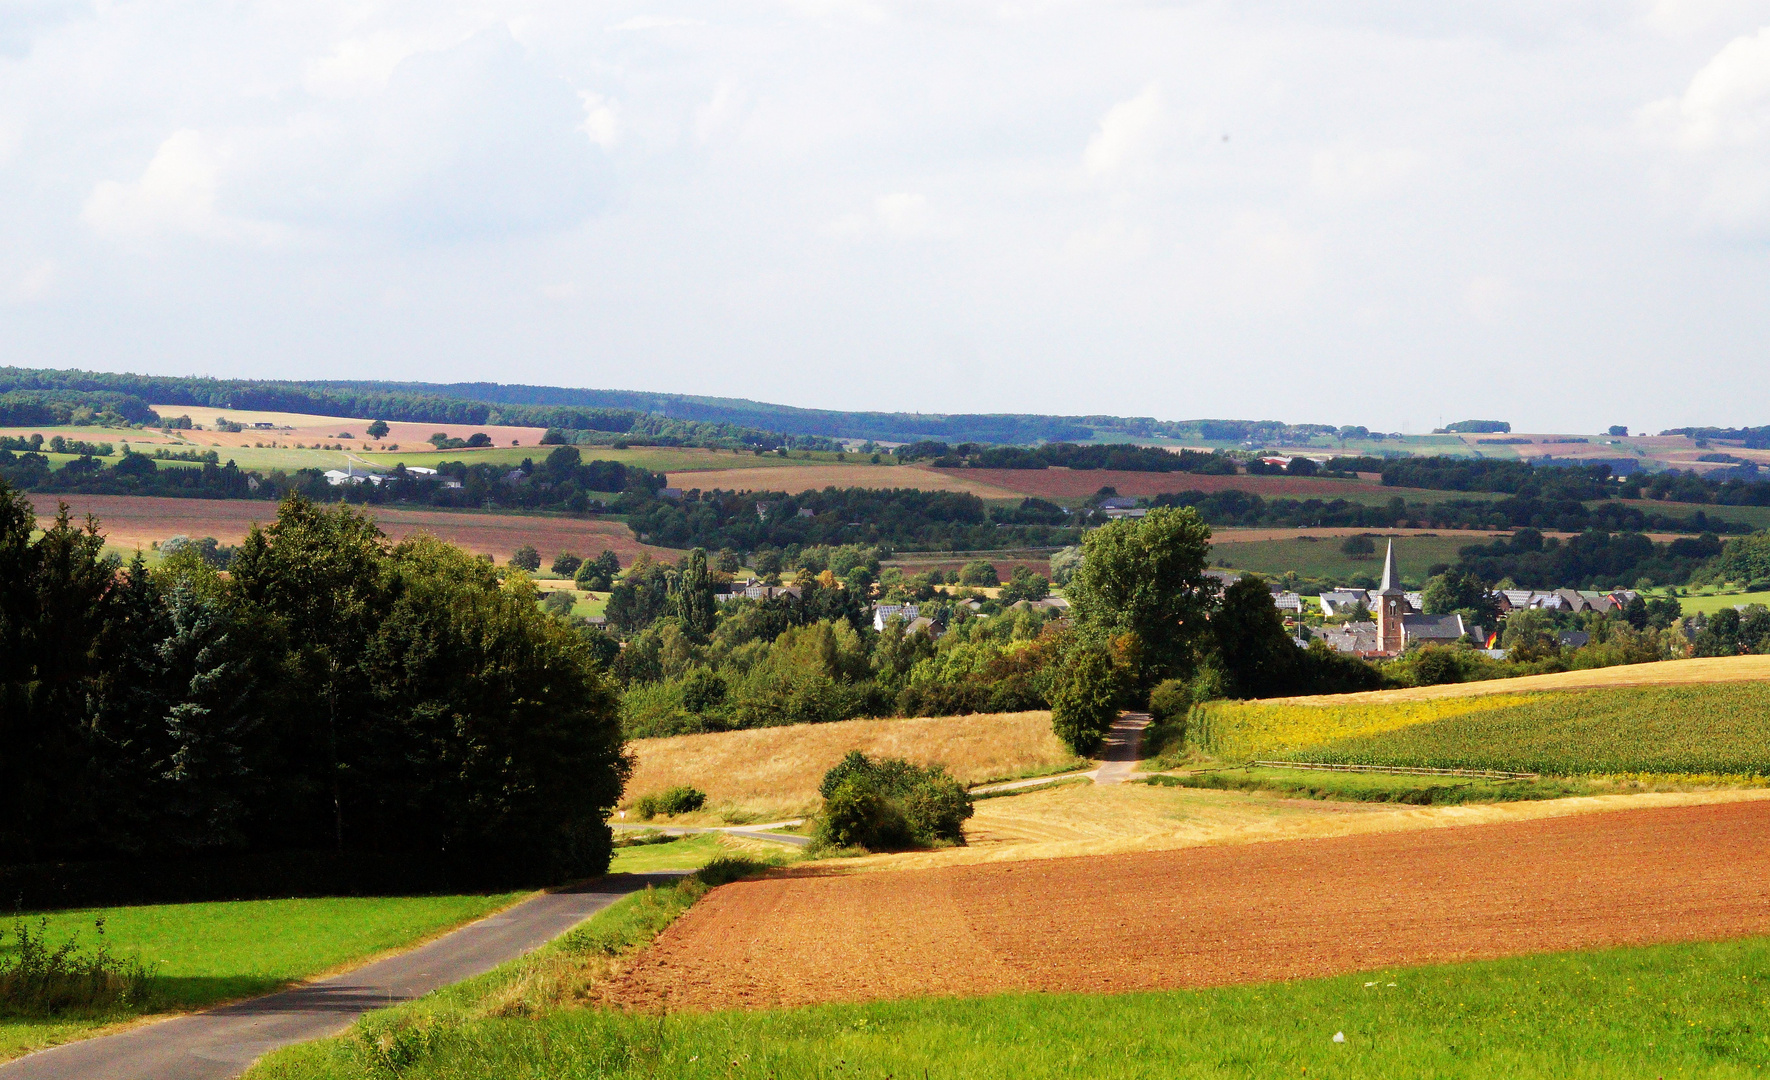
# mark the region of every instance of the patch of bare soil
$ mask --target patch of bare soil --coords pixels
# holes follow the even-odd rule
[[[683,1009],[755,1008],[943,994],[976,995],[1005,991],[1123,992],[1312,977],[1392,965],[1469,960],[1532,952],[1736,937],[1770,932],[1770,802],[1752,802],[1626,811],[1493,825],[1071,859],[862,874],[807,871],[718,888],[676,923],[610,989],[611,1000],[631,1007]]]

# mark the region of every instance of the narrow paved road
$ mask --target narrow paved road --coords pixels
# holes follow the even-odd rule
[[[1101,765],[1094,775],[1095,784],[1115,784],[1130,778],[1135,771],[1144,731],[1152,723],[1149,713],[1125,712],[1114,723],[1106,738]]]
[[[224,1080],[242,1073],[254,1060],[274,1049],[336,1034],[367,1011],[419,997],[439,987],[470,978],[542,945],[628,893],[676,878],[672,873],[609,876],[571,890],[542,895],[457,930],[416,949],[351,971],[274,994],[38,1052],[0,1067],[0,1080]]]

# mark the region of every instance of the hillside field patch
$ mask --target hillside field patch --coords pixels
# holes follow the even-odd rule
[[[1469,960],[1548,951],[1739,937],[1770,932],[1770,847],[1760,841],[1770,822],[1770,800],[1608,813],[1437,830],[872,874],[805,869],[717,891],[661,936],[614,988],[615,1000],[639,1009],[745,1009],[933,995],[973,996],[1008,991],[1116,993],[1306,978],[1399,965]]]
[[[907,719],[860,720],[636,740],[629,744],[637,763],[626,789],[626,804],[647,793],[687,784],[707,793],[710,805],[707,815],[734,814],[747,818],[789,816],[815,809],[819,800],[817,788],[825,772],[854,749],[873,757],[898,757],[923,766],[941,764],[962,784],[1055,770],[1077,762],[1052,731],[1049,711],[1032,712]]]
[[[490,554],[503,563],[523,544],[534,545],[547,563],[562,549],[592,558],[605,548],[616,552],[625,566],[643,551],[673,562],[681,553],[640,543],[623,522],[546,516],[370,507],[367,511],[394,541],[416,534],[432,535],[475,553]],[[57,502],[67,502],[77,521],[90,514],[98,518],[110,546],[118,549],[147,548],[174,535],[212,536],[225,544],[238,544],[252,524],[266,524],[275,519],[278,503],[262,500],[218,500],[76,494],[46,495],[31,495],[41,525],[53,519]]]

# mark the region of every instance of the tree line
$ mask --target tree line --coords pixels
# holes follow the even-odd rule
[[[76,524],[65,511],[34,541],[34,508],[18,493],[0,484],[0,766],[0,864],[305,851],[360,853],[471,861],[529,879],[600,872],[611,850],[605,815],[618,800],[626,773],[615,692],[586,637],[540,611],[526,578],[501,583],[489,564],[427,537],[391,544],[361,512],[288,498],[272,523],[247,535],[223,578],[191,547],[154,568],[106,556],[96,523]]]
[[[525,426],[626,436],[629,441],[666,445],[771,448],[804,444],[781,433],[728,422],[662,417],[643,410],[483,401],[438,392],[427,384],[338,383],[223,379],[16,368],[0,368],[0,423],[15,425],[70,423],[80,408],[95,416],[107,408],[118,422],[152,426],[163,421],[146,403],[246,410],[288,412],[443,424]],[[829,440],[814,440],[816,449],[834,448]]]
[[[962,443],[954,447],[939,441],[924,440],[898,447],[893,453],[901,462],[928,460],[938,468],[962,467],[1040,470],[1055,467],[1083,470],[1110,470],[1152,472],[1182,472],[1217,475],[1233,475],[1238,471],[1235,460],[1224,455],[1123,443],[1084,445],[1062,442],[1048,443],[1033,447],[983,445],[978,443]]]

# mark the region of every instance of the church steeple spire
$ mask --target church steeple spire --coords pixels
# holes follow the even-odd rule
[[[1379,592],[1383,594],[1397,594],[1403,592],[1400,583],[1400,577],[1397,566],[1393,538],[1388,543]]]
[[[1404,614],[1405,596],[1395,558],[1394,543],[1391,538],[1386,553],[1381,587],[1377,595],[1377,611],[1378,651],[1386,655],[1396,655],[1403,651],[1405,645]]]

